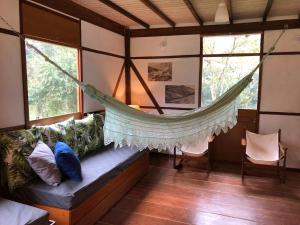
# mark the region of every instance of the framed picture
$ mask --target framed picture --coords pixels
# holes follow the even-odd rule
[[[172,62],[160,62],[158,63],[149,63],[148,66],[148,81],[171,81],[172,79]]]
[[[165,103],[182,104],[195,104],[195,86],[193,85],[166,85],[165,88]]]

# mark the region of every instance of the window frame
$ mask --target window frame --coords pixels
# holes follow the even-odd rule
[[[39,119],[34,120],[30,120],[29,111],[28,80],[27,69],[26,48],[26,44],[25,44],[26,39],[30,39],[36,41],[44,42],[48,44],[52,44],[76,49],[77,51],[77,79],[81,81],[83,80],[82,73],[82,51],[80,46],[76,46],[59,42],[38,37],[34,37],[30,35],[25,35],[25,40],[21,40],[22,61],[23,67],[22,65],[23,71],[23,93],[25,97],[24,105],[25,113],[25,127],[30,128],[34,125],[47,125],[63,121],[72,117],[75,119],[81,119],[83,116],[83,93],[79,86],[77,89],[77,112],[72,113],[68,113],[56,116]]]
[[[198,106],[200,107],[204,106],[202,105],[203,77],[203,67],[204,65],[203,60],[206,56],[208,58],[213,57],[211,58],[218,57],[240,57],[255,56],[259,56],[259,61],[263,58],[264,52],[263,53],[264,36],[264,32],[246,32],[242,33],[238,33],[226,34],[226,33],[219,35],[201,35],[200,40],[200,61],[199,92],[199,102]],[[260,47],[259,52],[255,53],[228,53],[208,54],[204,54],[203,42],[203,38],[210,37],[226,36],[230,36],[247,35],[260,35]],[[245,110],[254,110],[259,111],[260,109],[260,100],[261,90],[262,74],[263,66],[262,64],[259,68],[258,86],[257,91],[257,97],[256,108],[254,109],[242,109]]]

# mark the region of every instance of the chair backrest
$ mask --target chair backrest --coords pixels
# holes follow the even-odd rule
[[[271,161],[278,161],[279,159],[279,133],[268,134],[266,135],[258,134],[247,131],[246,132],[246,138],[247,142],[246,151],[246,155],[256,160]]]
[[[201,154],[205,152],[207,150],[208,150],[209,143],[210,137],[207,137],[207,138],[192,145],[186,146],[182,146],[181,149],[182,152],[190,153],[195,154]]]

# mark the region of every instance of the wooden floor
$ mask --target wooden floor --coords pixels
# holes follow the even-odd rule
[[[296,172],[288,172],[286,184],[280,184],[275,177],[247,176],[243,183],[240,177],[239,168],[235,165],[215,165],[215,171],[211,172],[209,176],[196,165],[192,166],[186,166],[179,172],[172,168],[172,162],[169,157],[157,154],[152,154],[150,158],[150,169],[148,174],[117,204],[105,216],[97,225],[107,225],[111,224],[118,225],[126,224],[135,225],[182,225],[186,224],[225,225],[246,225],[250,224],[291,225],[300,225],[300,173]]]

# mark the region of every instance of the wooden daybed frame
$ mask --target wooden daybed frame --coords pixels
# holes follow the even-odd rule
[[[96,223],[114,204],[120,200],[125,193],[126,193],[147,173],[149,165],[149,154],[150,153],[146,152],[138,159],[116,177],[112,179],[104,186],[77,207],[73,209],[69,210],[42,205],[36,204],[33,205],[37,207],[45,210],[49,212],[49,219],[56,221],[56,225],[92,225]]]

